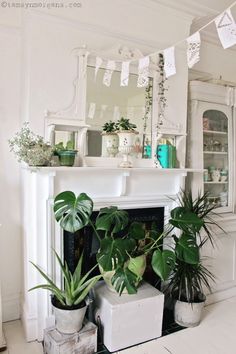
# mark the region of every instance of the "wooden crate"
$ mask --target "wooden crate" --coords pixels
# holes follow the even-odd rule
[[[84,325],[80,332],[73,334],[63,334],[56,330],[55,328],[45,329],[44,334],[44,354],[92,354],[97,351],[97,326],[92,323],[87,321]]]

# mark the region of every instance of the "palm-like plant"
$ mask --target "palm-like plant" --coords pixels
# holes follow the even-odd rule
[[[54,252],[57,260],[61,270],[63,276],[64,282],[64,289],[60,289],[50,277],[40,269],[41,268],[32,262],[33,265],[39,272],[46,281],[46,284],[41,284],[34,287],[29,290],[30,291],[41,288],[42,289],[49,290],[54,296],[59,303],[65,308],[70,308],[77,305],[82,304],[89,292],[96,283],[101,277],[100,275],[90,278],[90,275],[96,266],[83,276],[81,273],[82,269],[83,255],[81,255],[76,268],[73,274],[69,271],[67,263],[64,264],[56,252],[55,250]]]
[[[175,227],[181,231],[180,237],[173,236],[175,242],[175,246],[173,252],[175,255],[175,262],[167,288],[172,295],[176,298],[191,303],[199,300],[200,294],[203,295],[203,285],[210,291],[211,290],[210,281],[214,280],[213,274],[204,266],[200,257],[200,251],[204,244],[208,241],[214,246],[214,239],[212,233],[211,227],[215,225],[219,227],[212,217],[213,211],[216,208],[209,202],[207,192],[200,196],[200,194],[194,199],[191,191],[182,191],[178,196],[179,207],[174,208],[171,212],[171,218],[169,221],[171,226],[170,231],[171,233]],[[202,230],[206,236],[202,236]]]

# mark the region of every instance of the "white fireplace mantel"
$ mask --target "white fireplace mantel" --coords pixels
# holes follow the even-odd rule
[[[165,207],[165,219],[167,219],[174,202],[172,198],[184,187],[185,179],[188,172],[204,172],[185,169],[134,168],[130,169],[93,167],[44,167],[40,168],[22,168],[23,194],[22,206],[23,216],[24,263],[24,290],[22,308],[22,317],[27,340],[42,340],[44,328],[51,325],[53,319],[50,302],[49,294],[43,290],[28,292],[28,289],[43,281],[30,263],[31,261],[39,265],[43,270],[52,275],[59,285],[61,281],[60,273],[52,257],[52,246],[61,256],[63,251],[62,231],[55,221],[52,208],[54,197],[59,193],[66,190],[71,190],[77,195],[83,192],[87,193],[94,201],[94,211],[106,206],[115,205],[120,208],[127,209],[158,207]]]

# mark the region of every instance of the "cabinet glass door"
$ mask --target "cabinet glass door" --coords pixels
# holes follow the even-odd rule
[[[225,208],[229,207],[229,184],[230,180],[229,167],[229,120],[225,113],[219,110],[210,109],[204,111],[202,120],[203,128],[203,148],[204,176],[203,180],[204,186],[204,192],[209,192],[209,200],[219,208]]]

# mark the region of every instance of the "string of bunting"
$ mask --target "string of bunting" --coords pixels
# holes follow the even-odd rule
[[[201,37],[200,32],[213,23],[215,24],[219,39],[224,49],[226,49],[236,44],[236,24],[230,9],[236,5],[236,0],[232,4],[219,15],[202,27],[190,36],[176,43],[170,47],[158,51],[137,59],[128,60],[124,61],[120,60],[106,60],[96,56],[95,73],[95,80],[96,80],[98,72],[103,62],[106,61],[106,69],[103,78],[103,84],[109,87],[111,83],[112,75],[119,62],[121,65],[120,86],[128,86],[129,80],[129,72],[130,64],[138,61],[138,74],[137,87],[146,87],[148,84],[150,58],[156,56],[161,53],[163,53],[164,59],[164,69],[166,78],[176,74],[175,55],[175,47],[183,42],[187,42],[187,63],[189,68],[192,68],[200,59]]]

